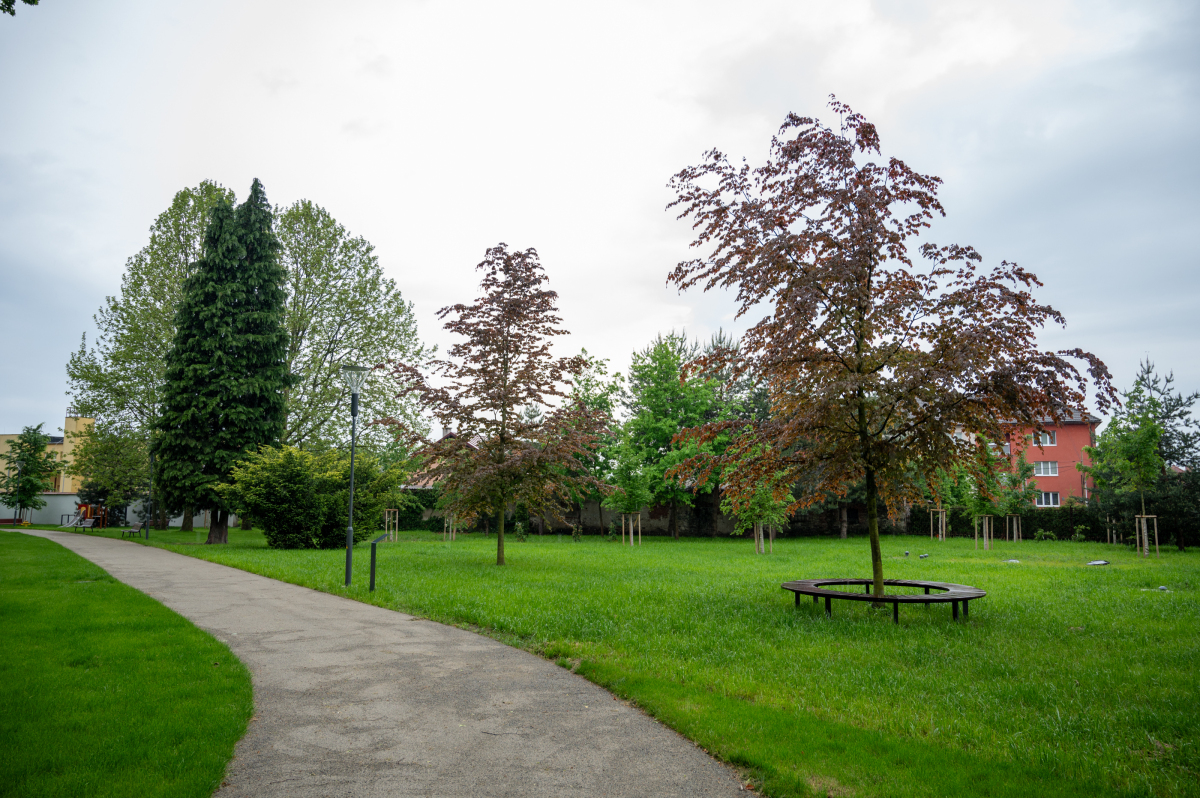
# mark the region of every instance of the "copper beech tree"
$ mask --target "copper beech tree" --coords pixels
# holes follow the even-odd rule
[[[403,394],[416,393],[441,426],[456,433],[433,442],[410,435],[410,442],[419,444],[426,476],[441,487],[443,510],[465,521],[487,514],[497,517],[497,564],[504,565],[505,511],[514,503],[523,503],[533,511],[561,518],[572,496],[607,491],[586,469],[585,459],[591,455],[610,418],[604,413],[569,398],[570,381],[588,366],[584,357],[554,358],[551,353],[552,338],[565,334],[556,307],[557,293],[546,289],[547,279],[534,249],[510,252],[504,243],[489,249],[480,265],[483,295],[470,305],[458,304],[440,309],[439,318],[449,318],[444,327],[464,339],[450,348],[448,358],[430,361],[427,374],[411,364],[393,364],[392,373]],[[521,412],[532,407],[543,409],[541,413]]]
[[[740,353],[718,350],[695,365],[710,370],[729,368],[733,379],[753,377],[769,391],[771,412],[768,420],[714,422],[684,433],[702,442],[732,432],[734,441],[720,454],[700,455],[687,464],[693,478],[707,479],[718,473],[735,512],[753,499],[760,484],[774,484],[780,492],[799,482],[805,489],[792,509],[844,494],[858,481],[865,481],[874,596],[884,595],[877,506],[882,497],[890,513],[919,498],[922,480],[939,466],[977,462],[978,447],[1002,440],[1005,428],[1041,429],[1044,421],[1083,406],[1089,379],[1075,366],[1079,362],[1091,376],[1101,410],[1115,398],[1107,369],[1099,359],[1083,350],[1043,351],[1034,336],[1046,323],[1065,325],[1062,314],[1032,296],[1037,276],[1008,261],[987,269],[973,247],[916,242],[942,208],[937,196],[940,178],[917,173],[896,158],[882,159],[876,127],[833,98],[829,106],[841,118],[837,129],[791,114],[772,141],[767,162],[758,168],[733,164],[716,149],[706,153],[702,164],[679,171],[669,183],[678,196],[669,206],[691,221],[704,256],[679,263],[667,280],[682,289],[698,286],[735,291],[739,314],[755,322],[745,335]]]

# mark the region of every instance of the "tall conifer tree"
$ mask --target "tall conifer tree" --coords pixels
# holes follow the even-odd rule
[[[255,178],[248,199],[236,209],[223,200],[213,210],[204,245],[204,256],[187,282],[176,321],[177,332],[168,358],[162,411],[153,448],[158,458],[159,495],[172,507],[193,506],[214,511],[207,543],[227,542],[228,509],[212,487],[226,479],[234,461],[245,451],[280,438],[285,416],[284,392],[289,382],[286,366],[287,333],[284,324],[284,272],[278,261],[279,243],[272,229],[272,214],[261,183]]]

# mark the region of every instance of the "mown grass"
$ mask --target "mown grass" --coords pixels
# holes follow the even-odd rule
[[[964,623],[951,621],[949,607],[901,607],[901,625],[862,602],[835,602],[832,621],[807,599],[798,606],[778,585],[789,579],[870,575],[865,540],[785,539],[776,542],[774,556],[755,556],[750,541],[647,539],[639,550],[589,537],[579,544],[558,535],[507,543],[509,566],[494,566],[495,539],[470,535],[450,545],[429,533],[412,533],[396,544],[380,544],[378,591],[366,592],[369,548],[357,547],[355,585],[343,588],[344,551],[270,551],[256,533],[236,531],[226,547],[172,545],[173,532],[152,534],[151,543],[260,574],[455,624],[468,625],[547,656],[633,701],[723,759],[743,767],[769,795],[954,796],[1199,795],[1200,647],[1199,554],[1163,550],[1162,559],[1142,560],[1123,547],[1059,542],[999,543],[993,552],[977,552],[969,539],[936,543],[920,537],[884,538],[886,576],[966,583],[988,590]],[[1097,557],[1113,562],[1107,567],[1084,566]]]
[[[71,796],[208,796],[219,786],[236,742],[242,735],[253,710],[250,674],[224,645],[149,597],[117,581],[100,568],[52,542],[11,531],[0,531],[0,743],[0,795],[25,798]]]

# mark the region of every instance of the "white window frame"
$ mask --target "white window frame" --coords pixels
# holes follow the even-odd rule
[[[1044,491],[1039,493],[1035,501],[1037,507],[1060,507],[1060,496],[1059,492],[1052,492]]]
[[[1034,476],[1039,477],[1055,477],[1059,475],[1058,461],[1035,461],[1033,465],[1035,469]]]
[[[1033,438],[1034,445],[1040,447],[1053,446],[1057,446],[1056,437],[1056,431],[1051,430],[1046,432],[1038,433],[1034,433]]]

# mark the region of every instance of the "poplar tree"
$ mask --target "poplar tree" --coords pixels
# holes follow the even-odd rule
[[[159,460],[157,476],[163,499],[173,508],[188,506],[214,511],[207,543],[227,543],[228,506],[213,488],[227,479],[234,462],[248,450],[279,440],[285,419],[285,391],[290,381],[286,365],[287,335],[284,323],[285,275],[278,258],[279,243],[272,229],[272,214],[261,183],[255,178],[248,199],[236,209],[224,199],[215,205],[205,237],[203,256],[186,282],[176,321],[176,334],[168,356],[161,417],[156,424],[157,434],[152,447]]]

